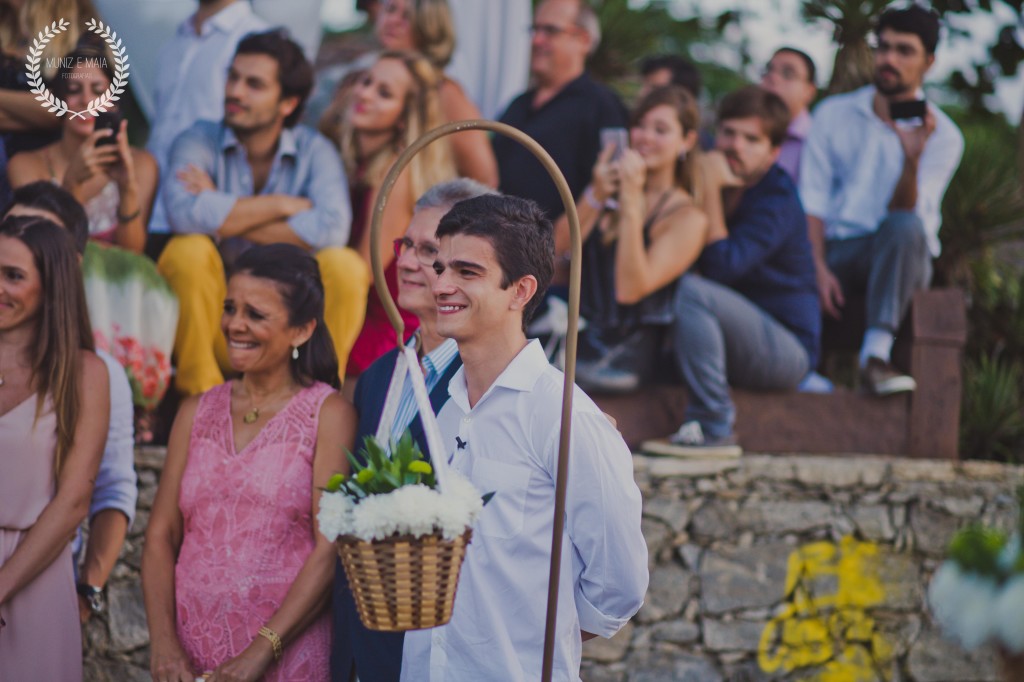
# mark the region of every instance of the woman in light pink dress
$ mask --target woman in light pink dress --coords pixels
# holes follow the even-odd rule
[[[155,682],[191,682],[196,674],[211,673],[211,680],[258,680],[315,682],[329,679],[330,626],[326,611],[335,563],[333,546],[318,531],[315,519],[321,490],[334,472],[347,470],[343,452],[352,447],[356,421],[354,408],[338,394],[338,363],[323,318],[323,289],[316,260],[298,247],[276,244],[254,247],[242,255],[228,284],[222,323],[231,364],[242,376],[183,403],[172,430],[166,463],[147,532],[142,565],[143,587],[151,637],[151,671]]]
[[[0,221],[0,525],[0,680],[45,680],[53,682],[78,682],[82,679],[81,636],[69,540],[86,515],[106,436],[109,411],[107,368],[92,352],[93,345],[76,251],[70,233],[49,220],[35,216],[17,216]]]

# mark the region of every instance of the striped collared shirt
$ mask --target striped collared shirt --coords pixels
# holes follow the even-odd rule
[[[458,354],[458,348],[456,342],[452,339],[446,339],[442,344],[422,358],[421,363],[425,373],[425,381],[428,394],[436,387],[441,377]],[[411,380],[407,377],[404,383],[400,400],[391,429],[391,437],[396,440],[405,432],[418,413]],[[413,348],[419,336],[415,336],[409,340],[408,345]]]

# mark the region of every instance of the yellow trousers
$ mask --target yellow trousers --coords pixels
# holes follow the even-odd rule
[[[224,372],[230,370],[227,358],[226,342],[220,330],[220,322],[226,290],[225,270],[215,243],[207,235],[182,235],[172,238],[159,258],[158,268],[178,297],[180,311],[174,346],[177,372],[174,386],[184,395],[196,395],[224,382]],[[349,248],[328,247],[317,252],[314,256],[318,262],[325,291],[325,321],[338,357],[342,381],[348,356],[363,325],[370,282],[369,268],[357,253]]]

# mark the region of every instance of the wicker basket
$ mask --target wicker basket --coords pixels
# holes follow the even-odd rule
[[[368,629],[382,631],[402,631],[429,628],[447,623],[451,617],[460,569],[472,532],[468,528],[463,535],[451,541],[445,540],[438,534],[419,537],[404,535],[373,542],[367,542],[352,536],[338,537],[337,546],[361,620]]]

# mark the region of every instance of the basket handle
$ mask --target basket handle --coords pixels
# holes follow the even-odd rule
[[[424,378],[415,351],[404,344],[399,350],[376,434],[377,442],[383,444],[390,444],[391,432],[407,376],[411,377],[413,392],[429,450],[438,488],[442,494],[447,490],[448,457],[444,450],[442,435],[430,401]]]

